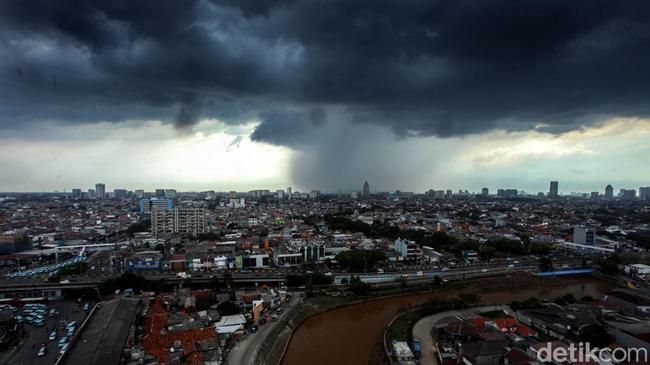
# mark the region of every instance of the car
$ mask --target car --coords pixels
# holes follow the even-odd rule
[[[257,331],[259,327],[256,325],[252,325],[250,329],[252,333],[256,332]]]
[[[265,324],[266,322],[266,317],[265,319],[264,317],[260,319],[259,324],[260,326]]]
[[[278,316],[275,314],[274,313],[271,317],[271,320],[275,322],[276,321],[278,320]]]
[[[69,343],[66,343],[62,346],[61,347],[60,354],[62,354],[66,352],[69,346]]]
[[[38,357],[42,357],[45,356],[47,351],[47,347],[43,344],[40,348],[37,354]]]
[[[276,312],[277,314],[281,314],[283,312],[283,308],[281,307],[277,309]]]
[[[481,272],[487,272],[488,270],[484,268],[485,269],[481,269]]]
[[[57,332],[56,331],[52,331],[49,336],[49,340],[52,341],[54,341],[55,340],[57,336]]]
[[[68,323],[67,322],[66,327],[70,328],[71,327],[75,327],[76,325],[76,321],[72,321]]]
[[[415,274],[418,276],[423,276],[423,272],[421,271],[419,271]]]
[[[67,344],[68,340],[68,338],[69,337],[65,336],[63,337],[59,340],[58,347],[61,348],[66,344]]]

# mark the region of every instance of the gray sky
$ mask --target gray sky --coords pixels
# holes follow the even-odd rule
[[[357,189],[368,179],[372,190],[470,189],[512,187],[534,192],[548,190],[548,180],[560,180],[561,192],[601,190],[607,184],[632,188],[650,185],[648,133],[650,61],[650,4],[642,1],[482,1],[226,1],[66,1],[0,1],[0,191],[23,191],[86,188],[101,180],[111,187],[143,188],[172,187],[183,190],[217,190],[294,187],[329,191]]]

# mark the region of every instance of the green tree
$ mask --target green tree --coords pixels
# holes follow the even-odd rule
[[[352,276],[350,279],[349,284],[349,290],[356,295],[364,295],[370,292],[371,288],[372,287],[368,284],[361,281],[360,277],[356,276]]]
[[[383,252],[375,250],[367,250],[351,249],[353,250],[344,251],[336,255],[336,260],[339,265],[344,268],[353,271],[373,270],[377,264],[381,263],[386,261],[386,256]]]

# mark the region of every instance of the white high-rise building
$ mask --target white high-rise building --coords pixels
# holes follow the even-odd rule
[[[151,231],[157,236],[163,234],[170,234],[179,233],[185,235],[190,235],[194,236],[200,233],[206,232],[206,210],[204,205],[191,203],[192,204],[184,204],[171,209],[160,207],[153,207],[151,211]]]

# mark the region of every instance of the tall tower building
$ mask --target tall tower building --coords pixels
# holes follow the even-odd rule
[[[106,196],[105,184],[101,183],[97,183],[95,186],[95,193],[97,198],[100,199],[104,199]]]
[[[363,186],[363,197],[368,197],[370,193],[369,186],[368,182],[366,181]]]
[[[489,196],[489,189],[487,187],[483,187],[485,188],[482,188],[482,196],[487,197]]]
[[[613,199],[613,186],[608,184],[605,189],[605,198],[608,199]]]
[[[550,184],[549,197],[552,198],[556,198],[559,196],[558,191],[558,181],[551,181]]]

